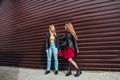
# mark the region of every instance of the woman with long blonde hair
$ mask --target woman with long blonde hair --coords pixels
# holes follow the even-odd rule
[[[49,26],[49,33],[47,33],[46,38],[46,46],[47,60],[47,69],[45,73],[46,74],[50,73],[51,64],[52,52],[53,54],[54,60],[55,74],[58,74],[58,56],[59,42],[58,35],[56,33],[54,25],[53,24]]]
[[[65,29],[66,31],[64,39],[63,37],[62,49],[59,53],[59,56],[63,57],[67,59],[68,59],[69,64],[68,71],[66,74],[66,76],[70,76],[72,74],[71,71],[71,63],[77,70],[77,71],[75,75],[75,77],[81,76],[79,75],[82,73],[80,69],[77,64],[73,59],[76,55],[76,53],[79,53],[79,50],[77,42],[78,38],[75,31],[71,22],[67,22],[65,25]]]

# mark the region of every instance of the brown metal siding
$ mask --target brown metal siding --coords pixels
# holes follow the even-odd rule
[[[0,65],[19,66],[23,67],[40,68],[45,68],[46,66],[45,40],[45,35],[48,31],[48,26],[51,24],[55,24],[56,30],[61,40],[64,30],[64,25],[66,21],[71,21],[73,24],[78,35],[79,39],[78,43],[79,43],[80,52],[79,54],[75,59],[75,60],[81,68],[81,69],[102,70],[109,70],[120,71],[120,1],[118,0],[1,0],[0,3]],[[60,69],[64,69],[67,68],[67,62],[63,58],[59,58],[59,61]]]

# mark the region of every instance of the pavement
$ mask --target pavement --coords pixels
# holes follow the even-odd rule
[[[26,68],[14,67],[0,66],[0,80],[120,80],[120,72],[106,71],[82,71],[82,75],[81,75],[78,77],[74,77],[75,71],[72,71],[72,75],[68,77],[65,76],[65,73],[68,71],[59,71],[58,75],[55,75],[53,70],[52,72],[51,70],[51,73],[47,75],[43,74],[45,73],[45,70],[43,69],[36,69]]]

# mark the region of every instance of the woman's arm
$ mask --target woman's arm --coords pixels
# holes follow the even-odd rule
[[[48,40],[49,42],[48,38],[48,34],[46,34],[46,50],[48,50]]]
[[[57,47],[59,51],[59,38],[57,34],[56,33],[56,37]]]
[[[72,36],[72,38],[74,45],[75,49],[78,54],[79,51],[79,47],[77,42],[75,38]]]

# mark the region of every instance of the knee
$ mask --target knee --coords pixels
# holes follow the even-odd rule
[[[51,62],[51,59],[47,59],[48,62]]]
[[[55,58],[54,61],[57,62],[58,60],[58,58]]]
[[[72,60],[73,59],[68,59],[68,62],[71,62]]]

